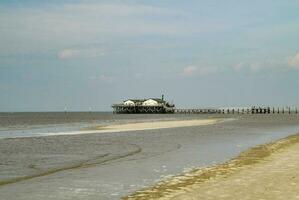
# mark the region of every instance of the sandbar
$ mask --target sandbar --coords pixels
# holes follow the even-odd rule
[[[209,125],[217,123],[223,121],[223,119],[217,119],[213,118],[215,119],[204,119],[184,120],[180,120],[162,121],[140,122],[136,123],[116,124],[104,126],[98,126],[92,127],[87,130],[74,131],[64,132],[60,132],[44,133],[47,135],[71,135],[82,134],[99,133],[103,133],[124,132],[130,131],[151,130],[157,129],[174,128],[183,127],[198,126]]]

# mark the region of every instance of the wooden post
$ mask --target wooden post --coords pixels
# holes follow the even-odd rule
[[[275,112],[275,108],[273,107],[272,113],[274,114]]]
[[[284,108],[283,106],[282,112],[284,115]]]
[[[291,111],[289,106],[289,114],[291,114]]]
[[[279,106],[278,109],[277,113],[279,114],[280,113]]]

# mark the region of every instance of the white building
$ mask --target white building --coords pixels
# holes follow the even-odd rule
[[[145,101],[142,103],[142,105],[147,106],[154,106],[159,105],[158,101],[151,99],[149,99]]]
[[[134,106],[135,104],[132,100],[128,100],[124,102],[124,105]]]

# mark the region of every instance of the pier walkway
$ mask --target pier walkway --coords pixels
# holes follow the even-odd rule
[[[285,107],[281,108],[277,107],[278,108],[272,107],[260,107],[252,106],[254,107],[234,108],[201,108],[181,109],[174,109],[174,113],[181,114],[298,114],[298,110],[297,107]]]

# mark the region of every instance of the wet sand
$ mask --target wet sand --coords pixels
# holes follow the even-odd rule
[[[241,152],[251,147],[276,140],[298,132],[299,128],[299,115],[234,115],[226,118],[236,118],[236,120],[226,120],[222,123],[217,123],[206,125],[144,130],[140,130],[121,132],[50,136],[42,137],[25,137],[0,139],[0,200],[38,200],[42,199],[49,200],[55,199],[68,200],[80,199],[97,200],[116,200],[157,183],[166,177],[176,175],[197,167],[202,168],[224,162],[236,156]],[[195,115],[190,117],[202,119],[220,118],[224,115]],[[176,117],[175,121],[182,121],[183,115],[172,115],[172,120]]]
[[[237,157],[223,164],[201,169],[195,169],[183,175],[174,177],[164,181],[150,188],[138,192],[123,199],[143,199],[184,200],[207,199],[261,199],[299,199],[299,134],[297,134],[271,143],[254,147],[242,153]]]
[[[60,132],[54,133],[46,133],[49,135],[74,135],[81,134],[104,133],[126,132],[131,131],[139,131],[160,129],[171,128],[183,127],[198,126],[214,124],[223,120],[224,119],[197,119],[195,120],[178,120],[166,121],[144,122],[134,123],[120,124],[116,124],[108,126],[97,126],[85,131]],[[2,180],[0,178],[0,186],[34,178],[48,175],[56,173],[62,171],[84,167],[92,166],[95,164],[102,164],[108,161],[112,161],[109,157],[109,153],[101,153],[103,154],[98,154],[91,159],[85,159],[71,163],[67,165],[63,165],[57,166],[50,168],[42,169],[34,164],[29,164],[29,169],[30,167],[32,172],[36,168],[38,172],[28,174],[28,175]],[[137,147],[132,149],[134,150],[128,151],[126,154],[115,157],[118,159],[132,155],[140,152],[142,150]],[[106,152],[103,149],[99,148],[104,152]],[[105,144],[101,146],[106,146]]]
[[[130,145],[122,147],[128,150],[123,153],[125,154],[110,158],[109,153],[104,150],[104,148],[97,148],[97,151],[101,151],[103,153],[97,153],[90,158],[81,158],[80,160],[76,160],[69,163],[60,165],[54,164],[51,163],[52,167],[46,167],[40,166],[36,164],[28,164],[27,168],[31,169],[27,171],[24,175],[0,180],[0,186],[34,178],[48,175],[67,170],[79,168],[84,167],[92,166],[96,164],[102,164],[106,162],[114,159],[118,159],[132,155],[140,152],[142,150],[138,146]],[[47,133],[47,135],[74,135],[81,134],[104,133],[127,132],[161,129],[182,127],[186,127],[208,125],[214,124],[224,120],[219,118],[220,119],[207,119],[185,120],[158,121],[148,122],[131,123],[123,124],[117,124],[106,126],[97,126],[84,131],[56,132],[58,133]],[[5,158],[9,160],[7,153],[0,161],[5,162]],[[22,162],[26,163],[26,159],[25,161],[24,158],[17,158]],[[21,150],[17,148],[14,148],[12,154],[16,154],[15,150]],[[108,145],[104,144],[100,145],[108,149]],[[38,140],[37,138],[33,138],[30,140]],[[38,148],[44,148],[40,144]],[[67,161],[71,158],[63,158]],[[19,140],[14,140],[15,142]],[[22,141],[22,138],[19,139]],[[26,144],[24,147],[26,148]],[[54,144],[51,145],[55,146]]]

